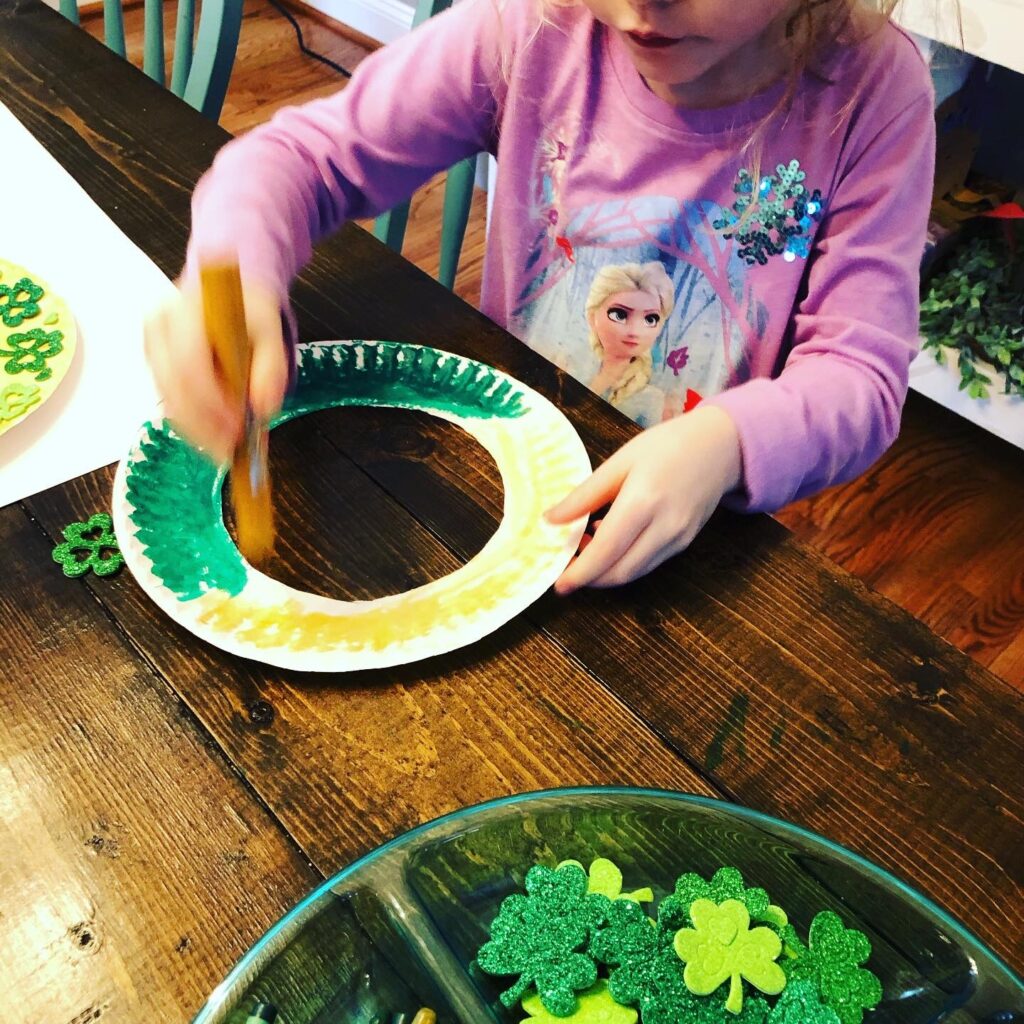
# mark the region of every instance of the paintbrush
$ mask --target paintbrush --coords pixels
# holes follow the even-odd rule
[[[233,263],[209,263],[199,267],[205,329],[211,346],[214,362],[232,403],[243,408],[245,417],[243,436],[233,455],[230,470],[230,500],[235,515],[239,551],[251,564],[259,565],[273,553],[274,527],[267,460],[268,450],[268,429],[253,416],[248,396],[252,346],[246,327],[239,267]]]

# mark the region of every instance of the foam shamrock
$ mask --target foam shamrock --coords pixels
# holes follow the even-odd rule
[[[523,999],[522,1004],[523,1008],[529,1015],[521,1024],[637,1024],[638,1014],[636,1010],[616,1002],[611,995],[606,981],[600,979],[593,987],[579,994],[577,1010],[566,1017],[559,1017],[552,1014],[546,1009],[538,995],[534,994]]]
[[[59,331],[46,332],[38,327],[27,332],[11,334],[6,340],[7,348],[0,348],[0,357],[8,357],[3,369],[9,374],[16,374],[24,372],[34,373],[37,381],[47,380],[52,374],[52,370],[46,366],[46,361],[63,351],[63,333]]]
[[[61,564],[65,575],[72,578],[80,577],[91,569],[97,576],[108,576],[118,571],[125,562],[114,536],[110,514],[98,513],[90,517],[88,521],[73,523],[63,529],[64,543],[57,545],[52,552],[53,560]]]
[[[616,1000],[637,1007],[640,1011],[643,1024],[678,1024],[702,1021],[701,1002],[686,988],[681,965],[670,948],[648,961],[630,961],[618,969],[609,979],[609,989]]]
[[[660,952],[669,945],[670,936],[659,929],[637,902],[623,899],[613,902],[608,911],[605,926],[596,932],[590,944],[590,952],[599,962],[611,966],[621,968],[656,958]],[[617,972],[613,971],[613,979]]]
[[[834,1010],[822,1002],[815,985],[809,979],[789,982],[768,1016],[765,1024],[840,1024],[840,1019]]]
[[[639,1007],[643,1024],[767,1024],[769,1007],[766,1001],[757,996],[745,999],[740,1013],[734,1014],[727,1010],[724,1000],[716,996],[698,998],[686,988],[680,962],[671,950],[671,959],[665,955],[653,962],[644,977],[644,987],[635,1004]],[[609,983],[609,988],[615,998],[620,999],[620,993]]]
[[[644,1024],[678,1024],[683,1021],[696,1021],[698,1002],[689,992],[684,982],[682,966],[672,947],[672,935],[656,926],[637,903],[623,899],[613,902],[609,910],[606,925],[595,934],[590,946],[590,952],[599,962],[613,968],[609,977],[609,991],[617,1002],[639,1007]]]
[[[579,866],[570,864],[554,870],[541,866],[530,868],[525,881],[527,895],[513,894],[505,899],[491,928],[491,938],[479,951],[476,962],[485,972],[496,975],[519,975],[518,981],[500,995],[502,1003],[510,1009],[533,984],[545,1009],[556,1016],[566,1017],[577,1009],[577,992],[590,988],[597,981],[597,969],[591,957],[582,952],[607,914],[611,903],[604,895],[588,892],[588,876]]]
[[[18,327],[24,319],[33,317],[39,313],[38,301],[43,295],[43,289],[28,278],[24,277],[11,286],[0,283],[0,318],[6,327]]]
[[[40,390],[37,384],[27,385],[16,382],[12,382],[0,390],[0,422],[7,422],[17,419],[30,409],[34,405],[40,401]]]
[[[689,914],[690,907],[696,899],[706,899],[718,905],[731,899],[745,904],[752,920],[770,924],[777,928],[783,927],[787,922],[786,914],[782,909],[771,904],[767,892],[761,888],[746,888],[741,872],[733,867],[723,867],[716,871],[709,883],[697,873],[686,873],[677,880],[674,893],[662,900],[658,910],[659,923],[665,928],[674,931],[692,924]]]
[[[719,906],[707,899],[700,898],[689,907],[694,929],[681,929],[675,934],[674,947],[680,959],[686,962],[684,977],[687,988],[696,995],[709,995],[727,980],[731,982],[725,1009],[739,1014],[743,1005],[743,978],[766,994],[777,995],[786,985],[786,976],[775,960],[782,951],[782,943],[777,933],[770,928],[760,927],[749,930],[750,915],[745,905],[738,900],[727,900]]]
[[[601,894],[612,900],[622,899],[637,902],[651,902],[654,898],[652,888],[646,887],[627,894],[622,892],[623,877],[619,868],[611,861],[605,858],[598,858],[592,862],[588,874],[588,892]],[[567,860],[558,865],[559,868],[571,864],[583,869],[583,864],[574,860]]]
[[[805,979],[814,983],[824,1002],[836,1012],[841,1024],[861,1024],[864,1010],[876,1007],[883,997],[881,983],[873,973],[861,967],[871,954],[870,943],[864,934],[856,930],[846,929],[840,917],[832,911],[823,911],[816,915],[809,930],[808,945],[804,946],[791,926],[783,930],[786,946],[795,956],[783,962],[786,975],[792,981]]]

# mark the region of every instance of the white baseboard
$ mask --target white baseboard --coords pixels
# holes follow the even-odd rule
[[[307,5],[374,40],[388,44],[410,31],[414,14],[414,6],[401,0],[304,0]]]

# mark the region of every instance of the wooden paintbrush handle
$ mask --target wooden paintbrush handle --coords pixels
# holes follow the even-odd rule
[[[215,362],[231,401],[245,410],[246,424],[243,438],[233,457],[230,475],[230,496],[236,519],[239,550],[250,563],[259,564],[269,557],[273,548],[274,530],[267,462],[265,427],[252,421],[248,401],[248,392],[252,347],[246,328],[241,280],[237,263],[212,263],[199,268],[205,327]]]

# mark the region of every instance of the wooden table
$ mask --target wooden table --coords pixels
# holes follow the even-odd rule
[[[188,1020],[246,947],[319,880],[384,840],[443,812],[502,794],[573,784],[643,784],[718,796],[780,815],[848,845],[908,880],[964,921],[1019,971],[1024,967],[1024,703],[1021,696],[764,517],[717,516],[689,552],[631,588],[543,600],[485,641],[445,658],[377,674],[315,678],[239,660],[203,644],[168,620],[128,576],[66,580],[49,556],[62,526],[110,506],[111,467],[0,510],[3,561],[0,717],[0,978],[7,1020],[80,1024]],[[501,488],[489,457],[452,427],[410,412],[339,410],[292,423],[275,434],[274,463],[283,531],[279,577],[333,595],[380,596],[443,574],[480,548],[500,517]],[[190,191],[227,136],[35,0],[7,0],[0,9],[0,97],[136,243],[170,276],[178,271],[187,238]],[[297,287],[296,302],[303,338],[388,338],[436,344],[495,364],[559,402],[576,425],[595,461],[608,456],[635,429],[615,412],[356,227],[324,247]]]

